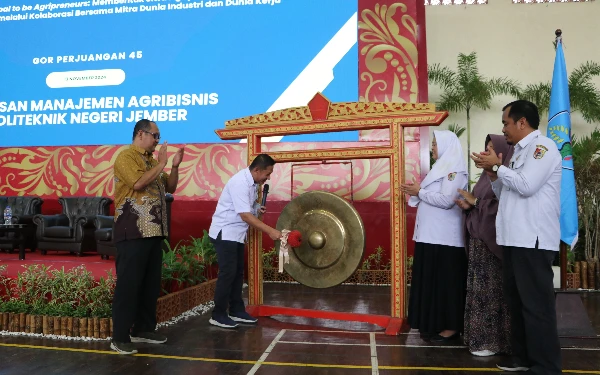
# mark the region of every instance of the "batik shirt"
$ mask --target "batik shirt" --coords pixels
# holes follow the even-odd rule
[[[167,183],[169,176],[166,172],[161,172],[158,177],[142,190],[137,191],[133,189],[134,185],[141,177],[145,173],[158,164],[157,160],[153,158],[152,154],[137,146],[132,145],[117,156],[114,167],[115,197],[115,215],[114,242],[158,236],[166,237],[168,233],[167,224],[167,210],[165,196]]]

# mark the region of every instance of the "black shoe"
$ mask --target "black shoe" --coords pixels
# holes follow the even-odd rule
[[[510,358],[496,365],[499,369],[504,371],[511,372],[525,372],[529,370],[529,366],[520,362],[514,358]]]
[[[457,332],[451,336],[445,337],[438,334],[437,334],[431,337],[430,340],[432,342],[445,342],[460,338],[460,334],[461,333]]]
[[[218,327],[231,329],[236,328],[239,326],[236,322],[232,320],[229,316],[225,315],[226,316],[213,316],[209,321],[210,324]]]
[[[250,315],[246,312],[245,311],[241,311],[241,312],[230,313],[229,316],[233,321],[241,323],[252,324],[256,324],[258,320]]]
[[[119,354],[125,355],[129,355],[138,353],[134,346],[131,342],[127,343],[123,342],[118,342],[113,340],[111,343],[110,348],[115,351]]]
[[[167,337],[159,334],[155,332],[138,332],[140,333],[131,334],[130,336],[131,342],[138,343],[148,343],[161,344],[167,342]]]

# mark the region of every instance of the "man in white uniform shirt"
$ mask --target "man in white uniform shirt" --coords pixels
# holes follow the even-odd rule
[[[473,153],[472,158],[478,167],[485,169],[492,181],[492,188],[500,200],[496,221],[497,243],[503,246],[503,272],[504,294],[511,313],[511,332],[512,358],[498,365],[500,369],[507,371],[526,371],[531,374],[561,374],[561,354],[557,328],[552,263],[560,246],[560,213],[561,155],[554,142],[540,133],[538,108],[533,103],[519,99],[503,107],[503,132],[509,144],[514,145],[514,154],[508,167],[502,166],[501,158],[492,151],[488,153]]]
[[[280,239],[281,232],[267,225],[257,218],[258,213],[265,213],[265,208],[256,202],[258,195],[258,187],[267,181],[272,173],[275,162],[271,157],[265,154],[260,154],[253,161],[250,166],[236,173],[226,184],[218,201],[209,231],[209,236],[214,244],[217,255],[219,270],[214,299],[215,306],[209,321],[212,325],[225,328],[237,328],[238,322],[243,323],[254,324],[258,320],[246,313],[242,295],[244,268],[244,244],[249,226],[260,230],[268,234],[271,239],[276,240]]]

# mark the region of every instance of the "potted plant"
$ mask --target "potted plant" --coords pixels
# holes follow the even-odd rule
[[[595,276],[598,268],[598,259],[600,248],[600,205],[598,201],[598,192],[600,192],[600,130],[596,129],[590,135],[579,138],[574,136],[572,144],[575,173],[575,179],[579,213],[579,223],[580,227],[579,240],[575,248],[582,249],[585,261],[581,265],[581,280],[583,289],[600,289],[600,279]]]
[[[391,260],[384,262],[384,256],[385,250],[380,246],[378,246],[373,253],[368,256],[363,262],[360,269],[356,271],[358,284],[379,285],[383,285],[390,284],[391,278]]]
[[[217,261],[217,257],[215,248],[206,230],[204,230],[202,238],[197,238],[191,237],[190,246],[191,249],[201,262],[206,278],[201,280],[200,282],[213,279],[217,277],[217,271],[216,267]]]
[[[3,330],[6,330],[10,332],[19,332],[25,328],[25,315],[29,310],[29,306],[23,301],[17,298],[11,298],[7,301],[3,302],[0,306],[0,313],[3,313]]]
[[[163,250],[163,264],[161,277],[162,293],[165,295],[175,292],[181,288],[188,275],[188,269],[181,260],[181,253],[186,251],[185,246],[178,242],[172,249],[169,243],[165,239],[168,249],[167,251]]]
[[[112,313],[112,302],[115,285],[115,280],[114,276],[111,272],[107,272],[107,278],[101,277],[92,289],[86,294],[87,306],[90,312],[90,316],[88,319],[88,330],[87,334],[89,337],[100,338],[106,338],[110,333],[109,331],[110,323],[109,319]]]
[[[69,270],[52,268],[43,265],[36,264],[29,266],[14,279],[5,277],[6,265],[0,266],[0,330],[7,331],[74,337],[91,337],[104,339],[112,335],[112,302],[116,280],[113,274],[109,271],[106,277],[101,277],[98,282],[83,265]],[[163,258],[163,284],[190,287],[159,298],[157,309],[159,323],[168,320],[190,309],[213,299],[216,279],[207,282],[204,274],[205,264],[210,264],[217,259],[211,251],[211,245],[206,242],[208,237],[205,232],[205,237],[189,246],[176,247]]]

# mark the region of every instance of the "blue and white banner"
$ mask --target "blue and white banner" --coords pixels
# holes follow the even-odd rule
[[[334,101],[358,101],[357,0],[88,0],[80,1],[2,0],[0,7],[0,147],[19,146],[103,145],[130,143],[134,123],[141,118],[151,118],[159,124],[162,138],[172,143],[203,143],[222,142],[213,131],[223,127],[226,120],[289,107],[305,105],[318,90]],[[357,132],[345,132],[285,137],[285,141],[331,141],[358,140]]]

